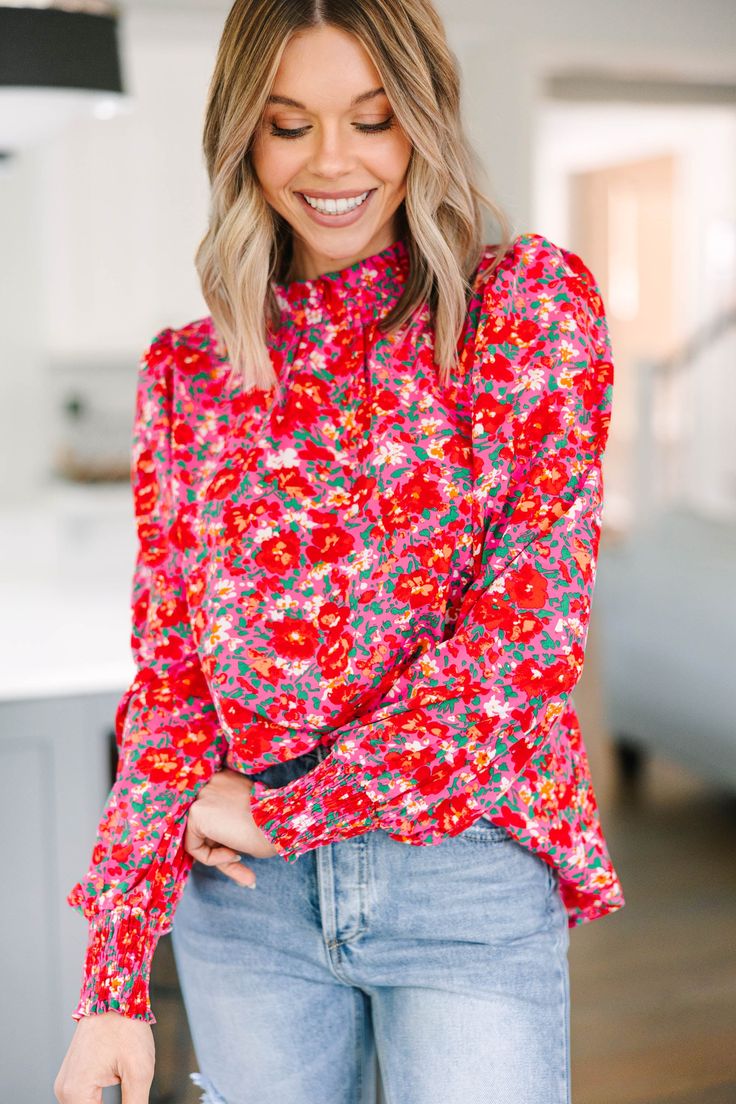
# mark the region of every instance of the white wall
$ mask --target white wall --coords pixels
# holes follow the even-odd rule
[[[0,172],[0,490],[3,498],[23,499],[37,486],[43,475],[45,442],[43,417],[38,414],[42,404],[42,359],[45,336],[46,304],[40,285],[40,269],[43,252],[37,217],[41,206],[38,194],[40,175],[37,155],[30,153]]]
[[[50,145],[43,164],[45,189],[43,201],[48,339],[53,354],[115,352],[134,353],[162,325],[181,324],[205,311],[192,258],[206,225],[207,185],[201,143],[205,98],[221,25],[220,17],[194,13],[160,12],[135,9],[123,22],[121,35],[126,85],[132,100],[130,115],[81,123]]]

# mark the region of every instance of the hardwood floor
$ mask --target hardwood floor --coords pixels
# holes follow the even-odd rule
[[[625,908],[616,914],[573,930],[570,946],[574,1104],[735,1104],[736,1095],[736,797],[707,788],[664,761],[652,760],[648,766],[644,800],[624,800],[604,818],[607,838],[628,899]]]
[[[589,735],[587,742],[607,840],[628,901],[620,912],[572,929],[570,953],[573,1104],[736,1104],[736,797],[704,786],[673,765],[654,759],[648,762],[640,794],[620,790],[609,747]],[[188,1070],[196,1068],[179,996],[169,942],[165,937],[155,956],[153,1001],[159,1021],[155,1030],[158,1050],[157,1077],[151,1104],[196,1104],[201,1092],[188,1082]],[[585,732],[596,734],[594,710],[583,692],[578,711],[587,713]]]

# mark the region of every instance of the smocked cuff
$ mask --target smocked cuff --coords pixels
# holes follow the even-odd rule
[[[158,936],[150,919],[140,907],[121,907],[97,914],[89,921],[89,938],[84,967],[84,977],[79,1002],[72,1016],[74,1020],[111,1010],[153,1024],[157,1022],[151,1010],[149,991],[151,964]]]
[[[361,834],[376,826],[377,803],[367,792],[364,782],[365,768],[344,763],[329,757],[308,773],[279,788],[267,788],[263,782],[254,782],[250,799],[251,814],[255,823],[274,845],[281,856],[288,862],[294,861],[301,855],[320,845]]]

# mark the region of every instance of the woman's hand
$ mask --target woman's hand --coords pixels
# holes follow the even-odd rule
[[[150,1025],[143,1020],[131,1018],[114,1011],[110,1011],[83,1017],[78,1021],[76,1029],[53,1086],[56,1099],[62,1104],[102,1104],[102,1087],[121,1084],[123,1104],[148,1104],[149,1092],[153,1077],[155,1056],[153,1034]]]
[[[277,854],[277,849],[254,822],[250,810],[250,796],[253,785],[252,781],[239,772],[226,768],[217,772],[201,790],[189,810],[183,848],[195,859],[207,865],[217,866],[230,878],[242,885],[255,886],[255,873],[240,862],[240,853],[244,852],[260,858]]]

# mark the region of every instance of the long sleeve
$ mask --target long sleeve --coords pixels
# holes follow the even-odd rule
[[[603,492],[602,463],[608,432],[612,386],[611,346],[599,288],[581,259],[535,234],[521,249],[517,270],[485,285],[469,364],[472,388],[474,502],[476,506],[475,572],[453,620],[452,634],[426,647],[398,672],[377,706],[336,730],[329,754],[311,772],[275,791],[256,783],[251,804],[254,818],[288,862],[320,844],[381,828],[397,839],[416,844],[436,842],[462,832],[484,813],[497,811],[505,793],[553,731],[582,672],[599,543]]]
[[[188,810],[198,791],[222,765],[226,745],[197,655],[188,616],[185,586],[179,567],[171,439],[172,379],[173,370],[171,330],[162,330],[153,340],[139,365],[132,447],[131,473],[138,546],[132,585],[132,650],[137,670],[115,713],[115,732],[119,756],[116,779],[104,807],[88,872],[68,894],[67,901],[89,920],[89,939],[80,998],[73,1019],[111,1009],[155,1024],[149,997],[150,964],[158,937],[167,932],[192,861],[182,844]]]

